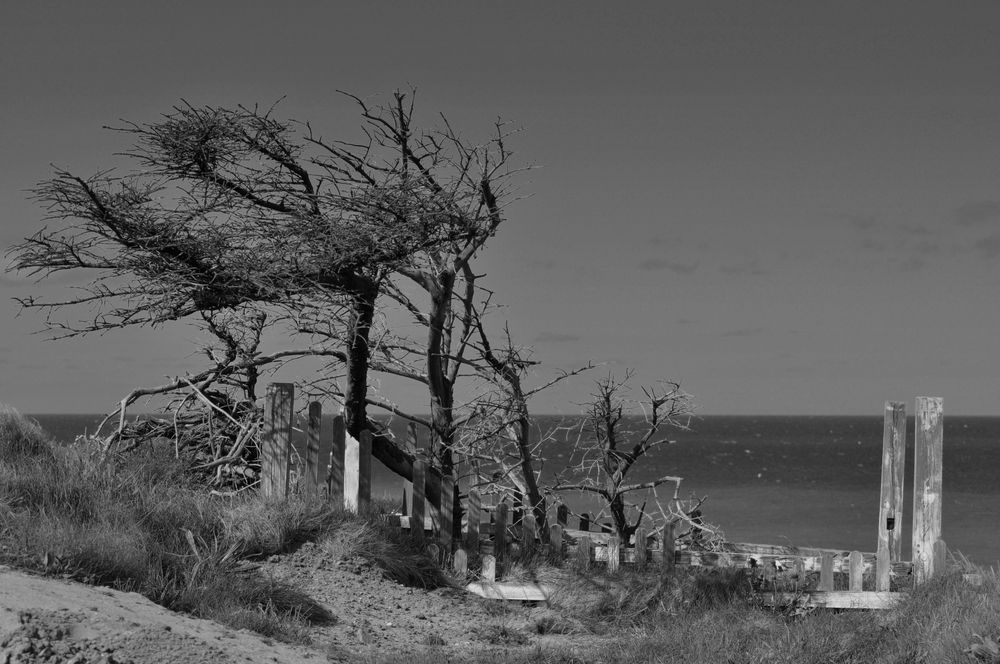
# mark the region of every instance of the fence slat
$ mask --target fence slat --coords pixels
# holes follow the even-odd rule
[[[464,549],[459,548],[454,552],[453,565],[453,570],[460,578],[464,578],[468,571],[468,555]]]
[[[582,570],[586,570],[590,564],[592,547],[592,543],[589,537],[584,536],[579,538],[577,542],[576,559],[579,566]]]
[[[556,511],[557,513],[557,524],[561,526],[565,529],[568,523],[569,511],[568,507],[563,503],[558,503]]]
[[[346,427],[343,415],[337,415],[333,420],[330,457],[327,481],[328,495],[331,499],[344,499],[344,477],[346,434]]]
[[[494,557],[498,560],[502,561],[506,556],[508,543],[507,535],[508,513],[508,506],[505,501],[501,501],[496,507],[495,514],[495,521],[493,537],[494,545]]]
[[[662,533],[662,573],[667,576],[674,571],[675,563],[675,523],[668,523],[664,525]]]
[[[589,513],[582,513],[579,518],[579,530],[586,532],[590,530],[590,517]]]
[[[440,507],[439,514],[439,539],[446,554],[451,553],[454,536],[453,526],[454,490],[455,485],[453,476],[446,476],[442,478],[441,485]]]
[[[549,544],[552,554],[556,560],[562,560],[563,556],[563,536],[564,530],[563,526],[557,523],[550,527]]]
[[[294,385],[289,383],[269,383],[266,390],[264,425],[261,442],[261,492],[264,497],[287,498],[288,487],[291,444],[292,418],[294,403]]]
[[[864,562],[862,553],[853,550],[849,558],[849,591],[863,591],[863,578]]]
[[[834,580],[833,559],[834,557],[832,553],[824,553],[821,559],[820,579],[817,590],[822,591],[834,591]]]
[[[941,506],[943,428],[942,399],[931,397],[916,397],[915,425],[912,554],[915,584],[934,577],[934,543],[941,537]]]
[[[905,405],[900,402],[886,402],[884,419],[881,486],[875,587],[876,591],[889,591],[891,563],[901,558],[904,467],[905,463],[906,423]]]
[[[607,569],[609,574],[613,574],[617,572],[619,568],[620,558],[620,541],[617,535],[613,535],[608,539],[607,550]]]
[[[635,563],[638,568],[641,569],[645,566],[647,555],[646,551],[647,547],[646,536],[646,529],[641,527],[636,529],[634,536],[635,544]]]
[[[306,496],[312,497],[318,495],[320,483],[320,473],[319,468],[322,406],[320,402],[313,401],[308,404],[307,427],[307,437],[305,465],[305,471],[303,479],[303,488]]]
[[[536,532],[536,520],[534,514],[529,510],[526,511],[522,518],[522,550],[525,554],[530,555],[534,552],[535,548]]]
[[[474,556],[479,554],[480,538],[481,500],[479,493],[474,490],[470,490],[468,496],[467,503],[466,546]]]

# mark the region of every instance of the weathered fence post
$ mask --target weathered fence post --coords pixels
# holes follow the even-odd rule
[[[834,591],[834,583],[833,554],[828,552],[822,554],[821,560],[820,579],[816,590],[823,591]]]
[[[888,591],[890,587],[891,562],[901,560],[904,473],[906,438],[906,422],[905,405],[900,402],[886,402],[884,418],[880,507],[879,516],[875,590],[880,591]]]
[[[637,569],[641,570],[645,566],[646,560],[646,529],[641,527],[636,529],[634,536],[635,543],[634,550],[634,563]]]
[[[583,536],[578,539],[577,546],[577,562],[581,569],[585,570],[590,566],[592,543],[590,537],[586,536]]]
[[[558,523],[550,526],[549,544],[552,554],[556,560],[561,560],[563,556],[563,526]]]
[[[372,469],[371,452],[371,434],[366,430],[361,432],[358,439],[346,436],[344,459],[344,502],[345,508],[356,512],[369,507],[371,495],[371,473]]]
[[[508,511],[508,504],[504,501],[502,501],[496,506],[493,538],[494,544],[494,557],[499,561],[503,561],[507,553],[507,535]]]
[[[308,405],[307,432],[306,465],[304,480],[304,489],[306,496],[313,497],[319,493],[320,481],[320,471],[319,467],[321,430],[322,406],[320,402],[314,401]]]
[[[344,483],[345,454],[346,438],[346,427],[343,415],[338,415],[333,419],[332,434],[332,441],[327,482],[328,495],[331,499],[336,498],[343,500],[345,488]]]
[[[479,493],[474,490],[470,490],[468,495],[467,504],[467,515],[466,546],[474,556],[479,554],[480,538],[481,500]]]
[[[864,566],[863,555],[857,551],[852,551],[849,558],[849,591],[863,591],[863,572]]]
[[[345,509],[357,512],[358,508],[358,491],[360,476],[359,470],[360,464],[360,443],[352,436],[346,434],[344,452],[344,503]]]
[[[453,570],[459,577],[464,579],[468,571],[468,556],[465,550],[459,547],[454,553],[453,562]]]
[[[289,383],[269,383],[266,390],[264,421],[261,443],[261,493],[265,497],[287,498],[288,489],[291,443],[292,419],[294,404],[294,385]]]
[[[609,574],[613,574],[617,572],[619,568],[620,558],[620,539],[616,534],[608,537],[607,548],[607,569]]]
[[[425,515],[425,481],[427,469],[426,461],[417,458],[413,463],[413,483],[412,498],[410,508],[410,534],[420,542],[424,537]]]
[[[586,532],[588,532],[590,527],[590,518],[589,513],[584,513],[580,514],[579,521],[579,530]]]
[[[565,529],[568,523],[569,510],[567,506],[563,503],[558,503],[556,511],[557,513],[557,524],[561,526]]]
[[[674,571],[675,561],[675,524],[671,522],[664,525],[662,532],[662,573],[667,576]]]
[[[536,521],[533,510],[527,509],[522,517],[522,549],[525,554],[529,556],[533,553],[535,548],[536,529]]]
[[[914,581],[918,583],[928,580],[936,574],[934,555],[934,543],[941,537],[943,422],[942,399],[931,397],[916,397],[915,427],[912,550]]]

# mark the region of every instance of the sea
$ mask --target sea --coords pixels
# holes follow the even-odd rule
[[[874,551],[876,547],[881,473],[882,417],[861,416],[703,416],[692,421],[689,430],[670,430],[666,435],[673,441],[631,472],[635,481],[648,481],[667,474],[683,477],[679,496],[705,498],[702,509],[706,522],[718,526],[729,541]],[[1000,562],[1000,417],[944,417],[942,536],[949,548],[984,566]],[[557,430],[553,440],[544,445],[543,481],[565,467],[580,429],[580,419],[543,416],[536,418],[537,433]],[[45,414],[33,416],[56,440],[68,442],[86,431],[93,431],[102,416]],[[908,558],[912,499],[913,417],[908,422],[903,530],[903,557]],[[389,498],[400,496],[400,480],[375,462],[374,494]],[[573,512],[594,511],[596,506],[571,495],[566,500]],[[391,430],[402,437],[406,423],[399,419],[389,422]],[[659,495],[669,495],[673,492],[664,488]]]

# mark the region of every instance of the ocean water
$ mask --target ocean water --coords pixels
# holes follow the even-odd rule
[[[707,497],[703,510],[707,521],[720,527],[730,541],[785,544],[875,551],[881,471],[882,417],[776,416],[708,416],[692,421],[691,430],[670,432],[674,443],[663,448],[653,462],[637,465],[632,474],[636,481],[650,480],[666,474],[683,476],[681,496]],[[1000,417],[952,417],[944,416],[943,536],[949,546],[982,564],[996,564],[1000,556]],[[546,446],[545,477],[566,465],[578,421],[543,416],[536,419],[540,431],[563,425],[569,428]],[[37,420],[58,440],[69,441],[86,429],[93,430],[102,417],[95,415],[36,415]],[[912,497],[913,419],[909,421],[903,527],[904,557],[908,557]],[[399,479],[375,463],[375,495],[399,496]],[[574,512],[593,511],[593,505],[572,496],[566,500]],[[389,424],[400,437],[406,424],[398,420]]]

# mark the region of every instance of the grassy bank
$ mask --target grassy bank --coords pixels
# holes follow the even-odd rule
[[[426,585],[441,582],[440,572],[388,524],[378,509],[360,517],[321,501],[261,501],[252,496],[220,497],[190,483],[182,462],[173,458],[172,449],[146,448],[120,458],[103,454],[95,441],[82,441],[70,446],[55,445],[37,424],[0,405],[0,562],[140,593],[162,606],[292,642],[308,642],[309,625],[333,619],[323,608],[293,588],[260,575],[252,562],[291,550],[305,541],[321,539],[347,527],[353,534],[347,556],[359,556],[388,567],[387,573],[411,584]]]

